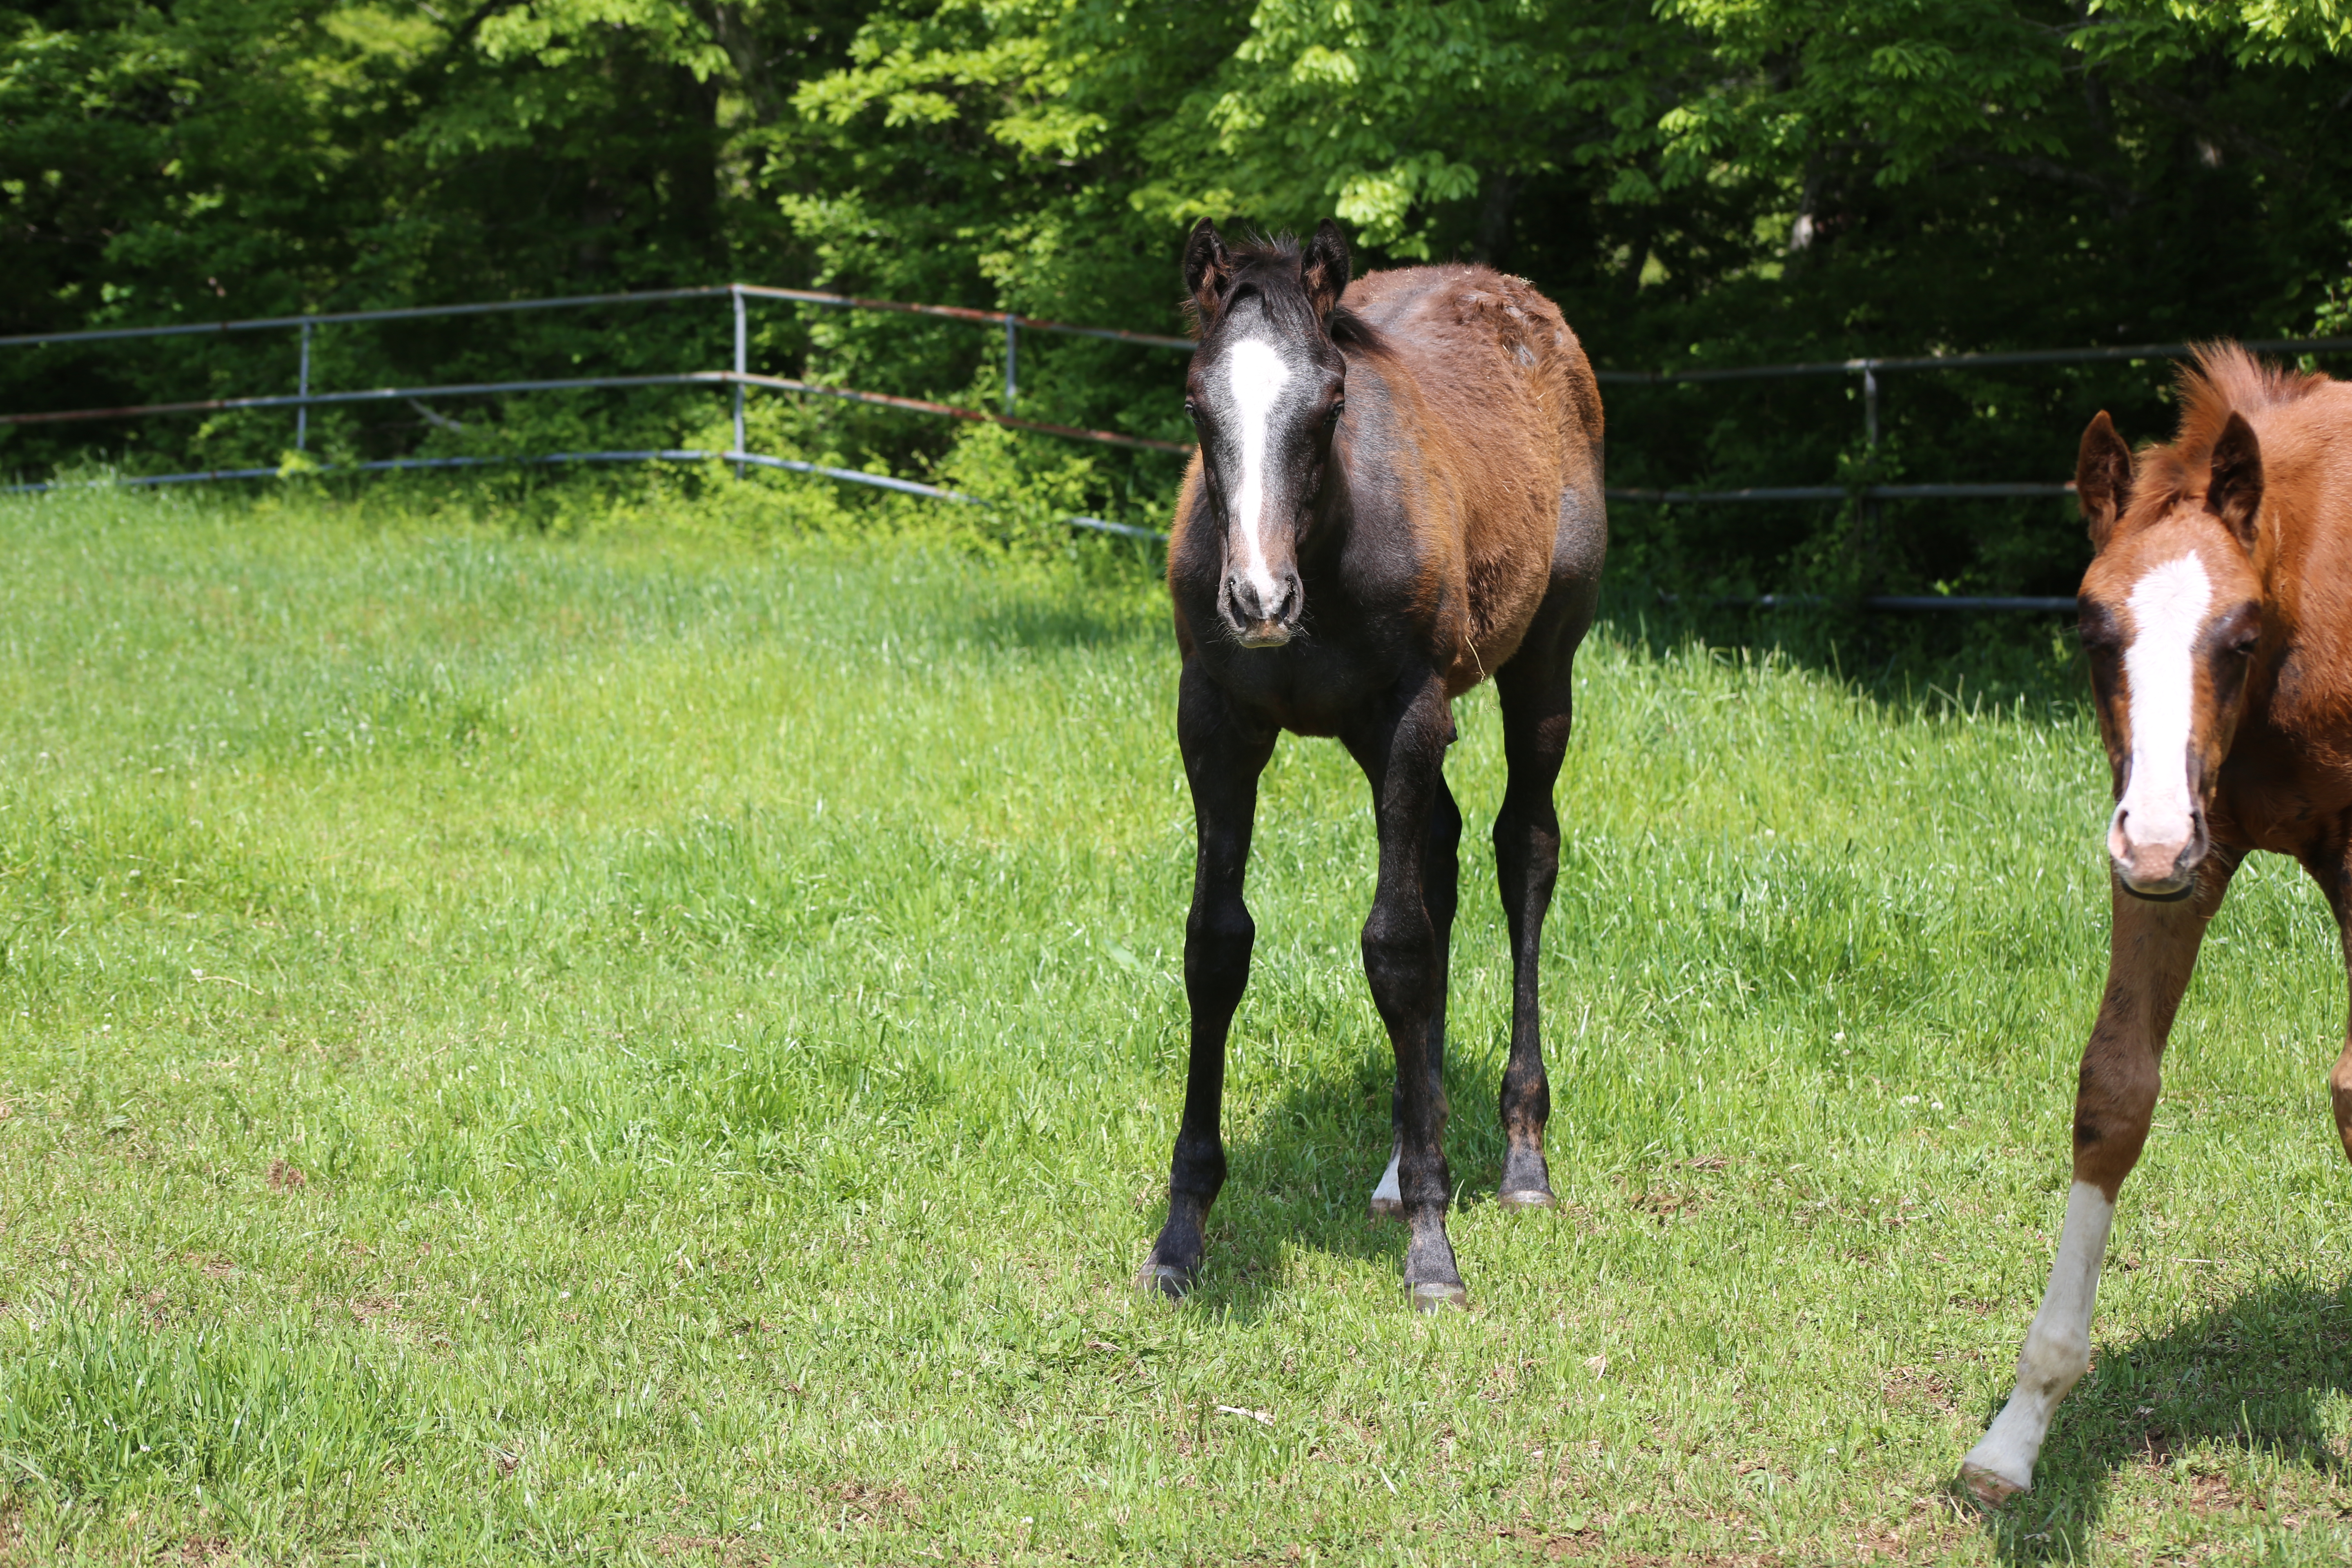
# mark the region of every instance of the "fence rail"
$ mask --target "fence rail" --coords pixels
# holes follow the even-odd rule
[[[1872,357],[1751,366],[1652,371],[1596,370],[1596,379],[1603,383],[1650,384],[1895,371],[1991,368],[2045,363],[2139,361],[2186,358],[2199,345],[2181,342],[2063,350],[2000,351],[1941,355]],[[2254,353],[2352,353],[2352,337],[2240,341],[2242,346]]]
[[[554,391],[694,385],[725,388],[730,393],[733,440],[727,452],[679,448],[548,454],[526,458],[467,457],[388,459],[320,467],[313,471],[370,472],[522,464],[718,459],[745,468],[771,468],[962,503],[975,499],[917,481],[749,452],[743,397],[752,389],[819,396],[933,416],[983,422],[1066,439],[1185,456],[1195,449],[1187,444],[1017,416],[1019,332],[1029,330],[1190,353],[1195,345],[1187,338],[1054,321],[1011,312],[736,282],[678,289],[333,312],[0,337],[0,348],[24,348],[266,331],[299,331],[300,349],[296,392],[96,408],[0,414],[0,426],[36,426],[239,410],[293,409],[297,451],[305,451],[311,407]],[[333,325],[726,299],[733,310],[732,369],[320,391],[310,385],[315,330]],[[1003,408],[999,412],[753,372],[750,367],[747,304],[771,300],[826,309],[908,314],[1000,328],[1004,334]],[[2195,344],[2175,343],[1871,357],[1743,366],[1595,371],[1602,384],[1669,384],[1843,374],[1861,376],[1865,446],[1878,445],[1880,374],[2174,359],[2192,353]],[[1610,500],[1664,506],[1853,500],[1871,509],[1883,501],[2061,497],[2073,492],[2071,482],[1990,481],[1885,485],[1757,486],[1711,489],[1610,488]],[[1937,609],[2049,610],[2074,601],[2022,596],[1877,595],[1861,601],[1865,607],[1895,611]],[[2255,352],[2329,354],[2352,353],[2352,336],[2245,341]],[[276,468],[246,468],[142,477],[121,482],[150,485],[277,476]],[[1156,530],[1080,517],[1072,524],[1138,538],[1164,539]],[[1767,609],[1821,601],[1810,595],[1768,595],[1738,602]],[[32,483],[5,487],[17,491],[54,488]]]
[[[467,316],[552,309],[642,304],[734,296],[781,300],[831,308],[909,313],[1185,350],[1194,347],[1190,339],[1064,322],[1003,311],[892,300],[752,284],[734,283],[669,289],[333,312],[136,328],[105,329],[0,337],[0,347],[291,329],[325,324]]]
[[[190,413],[346,405],[446,397],[474,397],[536,391],[629,388],[660,385],[740,385],[821,395],[931,415],[986,422],[1071,438],[1186,455],[1193,448],[1176,443],[1025,419],[940,403],[757,374],[713,371],[478,383],[218,398],[159,404],[0,416],[0,426],[78,422]]]

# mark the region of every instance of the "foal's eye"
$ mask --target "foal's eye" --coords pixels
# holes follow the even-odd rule
[[[1346,405],[1344,398],[1334,401],[1327,412],[1327,423],[1336,423],[1344,413]]]
[[[1193,401],[1188,398],[1183,402],[1183,411],[1188,418],[1197,419],[1198,414],[1196,406]]]

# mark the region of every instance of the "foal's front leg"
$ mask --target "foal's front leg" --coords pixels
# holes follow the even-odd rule
[[[1272,752],[1277,731],[1242,714],[1195,661],[1187,661],[1181,679],[1178,716],[1179,741],[1196,813],[1196,875],[1185,940],[1185,983],[1191,1016],[1190,1050],[1184,1105],[1171,1160],[1168,1218],[1136,1283],[1174,1298],[1189,1290],[1202,1258],[1205,1218],[1227,1174],[1220,1125],[1226,1037],[1247,980],[1255,928],[1243,896],[1258,778]]]
[[[1997,1505],[2030,1488],[2036,1460],[2056,1406],[2090,1364],[2089,1326],[2118,1189],[2141,1152],[2158,1096],[2160,1058],[2208,922],[2222,900],[2234,866],[2223,854],[2210,855],[2188,900],[2168,903],[2145,901],[2115,884],[2110,965],[2105,998],[2081,1065],[2074,1123],[2074,1175],[2057,1254],[2043,1300],[2021,1351],[2015,1391],[1987,1433],[1964,1459],[1961,1479],[1982,1502]]]
[[[1366,973],[1395,1057],[1398,1199],[1410,1233],[1404,1276],[1418,1310],[1467,1303],[1444,1222],[1452,1187],[1442,1145],[1447,1109],[1442,1076],[1442,1053],[1432,1039],[1446,984],[1441,945],[1425,894],[1425,865],[1444,751],[1454,729],[1441,683],[1433,678],[1402,693],[1393,710],[1344,739],[1372,785],[1379,839],[1379,889],[1360,938]]]

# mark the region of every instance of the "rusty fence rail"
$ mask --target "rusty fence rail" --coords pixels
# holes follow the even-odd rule
[[[966,505],[977,499],[919,481],[751,452],[746,447],[744,399],[751,389],[819,396],[939,417],[984,422],[1066,439],[1181,455],[1193,451],[1188,444],[1018,417],[1019,333],[1043,331],[1190,353],[1191,339],[1061,321],[1009,312],[734,282],[669,289],[347,311],[0,337],[0,349],[268,331],[299,331],[300,337],[295,392],[88,409],[0,414],[0,426],[34,426],[236,410],[293,409],[296,451],[307,451],[309,409],[317,406],[500,395],[534,392],[684,385],[724,387],[730,394],[733,441],[726,452],[680,448],[558,453],[517,458],[471,457],[387,459],[314,468],[317,472],[375,472],[515,465],[705,460],[796,472]],[[730,301],[734,333],[731,369],[321,391],[310,387],[312,336],[321,326],[718,299]],[[757,300],[954,320],[1003,331],[1003,411],[980,409],[754,372],[749,363],[749,305]],[[1879,444],[1879,377],[1885,374],[2179,359],[2194,351],[2189,342],[1858,358],[1746,366],[1594,372],[1602,384],[1654,385],[1831,375],[1860,377],[1865,445]],[[1746,503],[2005,499],[2064,496],[2071,483],[1998,481],[1845,486],[1762,486],[1708,489],[1610,488],[1610,500],[1665,506]],[[1886,611],[2066,609],[2073,600],[2029,596],[1874,595],[1862,607]],[[2352,336],[2245,341],[2256,352],[2320,354],[2352,353]],[[276,468],[241,468],[130,478],[121,484],[153,485],[277,477]],[[1769,609],[1826,603],[1815,595],[1769,595],[1721,604]],[[1163,542],[1158,531],[1092,518],[1072,518],[1072,526]],[[47,490],[52,484],[0,486],[9,491]]]

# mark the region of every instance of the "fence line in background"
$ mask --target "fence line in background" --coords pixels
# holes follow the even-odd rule
[[[401,458],[331,466],[317,470],[354,472],[584,461],[698,460],[715,458],[732,463],[740,478],[749,467],[776,468],[944,500],[971,501],[973,498],[909,480],[750,453],[746,448],[744,397],[753,388],[828,397],[930,416],[983,422],[1068,439],[1189,456],[1191,445],[1017,417],[1018,332],[1025,329],[1192,353],[1191,339],[1022,316],[1016,312],[885,300],[739,282],[667,289],[295,315],[236,321],[0,337],[0,349],[275,330],[299,330],[300,348],[296,393],[0,416],[0,425],[32,425],[237,410],[293,408],[297,451],[307,449],[308,411],[314,406],[547,391],[705,384],[730,391],[732,450],[570,453],[528,458]],[[310,363],[315,328],[331,324],[465,317],[520,311],[646,304],[720,298],[732,306],[732,370],[313,392]],[[901,313],[1002,328],[1004,336],[1003,413],[753,373],[748,363],[747,300],[770,300],[831,309]],[[1661,384],[1844,374],[1862,377],[1865,447],[1879,441],[1878,374],[2180,358],[2196,346],[2183,342],[2082,349],[2008,351],[1650,371],[1596,370],[1601,384]],[[2028,481],[1843,486],[1768,486],[1710,490],[1611,488],[1608,499],[1659,505],[1855,500],[1873,513],[1883,500],[2058,497],[2072,492],[2072,484]],[[2073,602],[2032,597],[1878,595],[1862,601],[1865,607],[1886,609],[2052,609]],[[2245,341],[2250,351],[2316,354],[2352,352],[2352,337]],[[256,468],[143,477],[121,483],[157,484],[276,476],[279,470]],[[1165,539],[1155,531],[1094,519],[1072,519],[1074,524],[1140,538]],[[1740,603],[1768,608],[1817,602],[1810,595],[1767,595]],[[49,485],[16,485],[7,490],[42,490]]]
[[[541,310],[648,303],[734,296],[780,300],[833,308],[917,314],[1190,351],[1194,345],[1190,339],[1064,322],[1011,312],[883,300],[737,282],[668,289],[336,312],[314,312],[287,316],[140,328],[106,329],[0,337],[0,347],[21,346],[288,329],[310,325],[465,316]]]
[[[738,450],[667,449],[566,452],[529,457],[464,457],[383,459],[338,465],[318,465],[302,471],[314,474],[403,471],[505,466],[534,466],[577,462],[693,461],[719,460],[810,474],[960,504],[988,505],[981,498],[914,480]],[[0,486],[0,493],[41,493],[77,488],[143,487],[235,479],[280,479],[289,475],[277,468],[206,470],[163,476],[137,476],[94,481],[37,482]],[[1166,536],[1150,529],[1087,516],[1072,516],[1062,520],[1066,525],[1108,534],[1164,542]]]
[[[1998,351],[1942,355],[1873,357],[1752,366],[1653,371],[1595,371],[1598,381],[1650,384],[1890,371],[1986,368],[2046,363],[2188,358],[2199,345],[2182,342],[2063,350]],[[2256,353],[2336,353],[2352,351],[2352,336],[2306,339],[2241,340],[2241,346]]]
[[[0,426],[64,423],[188,413],[315,406],[444,397],[472,397],[534,391],[627,388],[660,385],[731,385],[739,389],[735,410],[740,433],[741,388],[749,386],[818,395],[937,416],[990,423],[1074,439],[1186,455],[1193,448],[1176,443],[1020,418],[929,401],[744,372],[709,371],[464,384],[205,399],[173,403],[0,416]],[[304,449],[298,426],[297,450]]]

